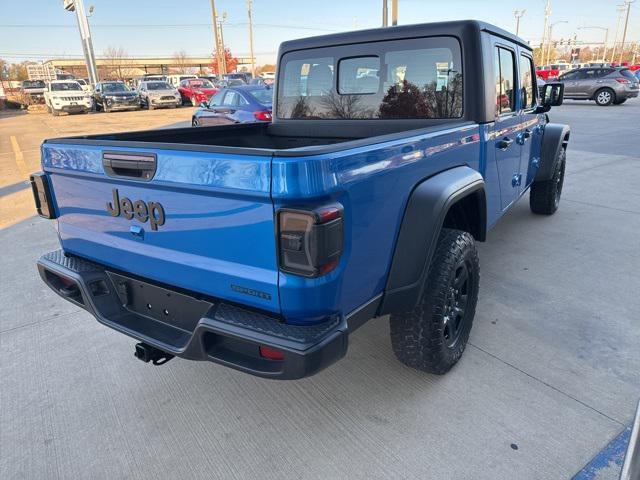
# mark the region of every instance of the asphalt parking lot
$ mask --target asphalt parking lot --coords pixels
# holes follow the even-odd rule
[[[469,347],[460,363],[443,378],[413,371],[396,361],[391,350],[386,318],[370,321],[351,338],[348,357],[312,378],[291,382],[265,381],[213,364],[175,360],[162,367],[153,367],[133,359],[134,341],[97,323],[90,315],[59,298],[40,281],[34,263],[42,253],[58,248],[54,224],[27,214],[28,190],[0,195],[0,250],[2,258],[0,285],[0,478],[255,478],[272,479],[327,478],[515,479],[618,478],[621,446],[640,393],[640,329],[636,315],[640,308],[640,192],[639,132],[640,98],[616,107],[597,107],[593,103],[567,102],[550,113],[552,121],[569,123],[573,127],[561,209],[551,218],[533,216],[525,198],[496,226],[480,249],[482,276],[479,302]],[[0,190],[25,180],[11,139],[12,135],[22,146],[24,169],[37,169],[38,142],[43,137],[105,131],[151,127],[188,120],[190,109],[69,117],[0,117]],[[17,207],[25,209],[4,222]]]

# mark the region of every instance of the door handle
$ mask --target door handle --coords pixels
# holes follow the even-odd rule
[[[513,139],[506,137],[503,138],[503,139],[496,142],[496,148],[500,149],[501,150],[505,150],[513,143]]]

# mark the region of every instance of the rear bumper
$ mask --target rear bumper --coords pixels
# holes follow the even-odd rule
[[[61,249],[41,256],[38,262],[38,270],[44,282],[62,297],[90,312],[99,322],[140,341],[176,356],[193,360],[206,360],[225,365],[261,377],[280,379],[296,379],[312,375],[334,363],[346,354],[348,343],[347,324],[345,318],[335,318],[321,324],[310,326],[288,325],[271,316],[213,299],[196,298],[195,294],[177,291],[139,279],[108,271],[100,265],[72,256],[66,256]],[[200,307],[204,313],[190,323],[181,318],[169,323],[134,311],[134,302],[122,301],[122,283],[116,285],[116,278],[125,278],[142,289],[153,290],[153,308],[162,311],[192,312]],[[283,360],[271,360],[260,356],[259,346],[275,348],[283,353]],[[162,303],[165,296],[171,298],[165,307]],[[77,288],[67,288],[73,282]]]

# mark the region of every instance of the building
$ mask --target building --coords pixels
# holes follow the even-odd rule
[[[146,57],[142,58],[127,57],[123,58],[98,58],[95,63],[99,71],[99,75],[117,78],[132,78],[140,76],[146,73],[168,74],[189,69],[195,72],[208,70],[212,61],[212,57],[188,57],[177,59],[173,57]],[[47,67],[56,70],[60,70],[80,78],[86,78],[87,74],[85,63],[83,59],[52,59],[44,62]],[[251,61],[250,57],[238,57],[238,66],[251,66]]]

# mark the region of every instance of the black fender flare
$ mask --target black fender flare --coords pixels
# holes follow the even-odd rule
[[[446,216],[450,208],[458,201],[477,192],[481,201],[480,210],[482,230],[480,236],[483,241],[486,234],[486,212],[485,183],[480,173],[467,166],[459,166],[432,176],[416,185],[409,198],[399,231],[383,297],[378,314],[401,313],[411,311],[417,304],[422,294],[430,263]]]
[[[561,148],[566,148],[568,144],[568,140],[570,135],[570,129],[569,125],[548,123],[544,127],[544,131],[542,137],[540,157],[540,164],[535,177],[534,182],[551,180],[555,170],[556,162]]]

